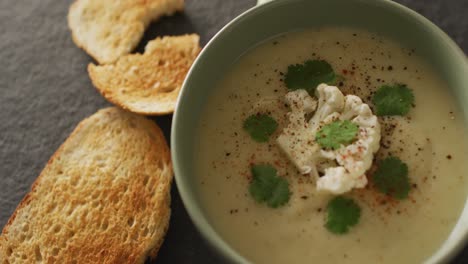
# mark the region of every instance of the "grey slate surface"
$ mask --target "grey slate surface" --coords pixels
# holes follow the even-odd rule
[[[85,67],[92,59],[72,43],[66,22],[66,13],[71,0],[0,0],[0,189],[0,228],[4,225],[15,208],[50,157],[69,134],[80,120],[92,114],[98,109],[109,105],[91,85]],[[163,19],[150,27],[137,51],[141,51],[148,40],[160,35],[199,32],[203,45],[224,25],[243,11],[254,5],[255,0],[186,0],[187,4],[186,13]],[[160,252],[158,263],[218,263],[222,261],[210,249],[201,238],[190,221],[174,186],[172,194],[173,199],[171,225],[165,242]],[[429,18],[444,30],[468,53],[468,0],[397,0]],[[167,139],[169,136],[171,116],[153,118],[164,129]],[[453,263],[468,263],[468,248]]]

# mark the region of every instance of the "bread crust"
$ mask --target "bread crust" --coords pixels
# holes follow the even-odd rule
[[[40,260],[44,263],[143,263],[147,257],[155,258],[169,226],[170,212],[170,190],[173,174],[169,148],[159,127],[146,118],[112,107],[101,110],[81,122],[50,159],[42,172],[33,184],[31,190],[22,200],[3,229],[0,239],[0,263],[35,263]]]

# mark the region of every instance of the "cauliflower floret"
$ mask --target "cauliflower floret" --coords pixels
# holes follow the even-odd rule
[[[326,118],[333,114],[342,112],[345,104],[345,97],[338,88],[324,84],[320,84],[315,91],[319,101],[318,108],[314,115],[310,120],[309,123],[314,134],[318,131],[320,127],[324,122]]]
[[[297,90],[296,91],[290,92],[284,97],[286,97],[286,101],[290,107],[292,111],[298,113],[298,112],[302,112],[304,114],[310,113],[314,111],[317,107],[317,102],[314,98],[310,97],[306,90]]]
[[[307,174],[316,169],[315,162],[315,157],[319,151],[319,145],[313,140],[314,136],[305,117],[308,114],[314,111],[317,107],[317,103],[313,98],[308,95],[307,91],[303,90],[297,90],[286,94],[286,103],[290,106],[291,110],[288,114],[289,124],[283,131],[281,135],[277,138],[277,142],[289,158],[299,170],[302,174]]]
[[[367,184],[367,177],[363,174],[357,177],[349,178],[348,179],[344,178],[349,176],[346,170],[343,166],[338,166],[336,167],[332,167],[325,169],[325,176],[317,180],[317,190],[325,190],[331,193],[337,194],[341,194],[350,190],[354,188],[364,188]]]
[[[372,112],[368,105],[363,103],[359,97],[352,95],[347,95],[345,100],[345,104],[343,112],[339,118],[341,120],[349,120],[359,126],[359,130],[356,141],[352,144],[345,146],[333,151],[321,150],[321,154],[329,159],[336,160],[340,167],[325,169],[325,175],[317,180],[317,189],[322,190],[327,190],[333,193],[341,193],[346,192],[354,188],[364,188],[367,184],[367,179],[364,174],[371,166],[374,154],[379,149],[380,135],[380,125],[377,118]],[[336,168],[343,168],[344,170],[337,171]]]
[[[315,104],[310,103],[313,99],[303,90],[298,90],[287,94],[286,99],[292,110],[289,114],[290,123],[278,138],[277,142],[281,149],[287,154],[289,158],[303,174],[310,174],[317,179],[317,189],[326,191],[336,194],[341,194],[349,191],[354,188],[364,188],[367,184],[367,179],[364,173],[371,167],[374,153],[379,149],[380,135],[380,125],[377,118],[372,112],[368,105],[363,103],[361,99],[354,95],[344,96],[337,87],[322,84],[317,87],[318,106],[312,118],[307,122],[304,115],[312,113],[309,108]],[[315,141],[315,136],[320,127],[337,120],[349,120],[359,126],[359,130],[356,141],[348,145],[335,150],[323,150]],[[323,173],[322,177],[318,176],[319,171]],[[303,107],[307,104],[307,109]]]

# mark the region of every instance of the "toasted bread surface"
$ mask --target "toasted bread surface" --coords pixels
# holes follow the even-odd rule
[[[155,257],[168,227],[170,214],[170,189],[172,178],[172,170],[169,149],[161,131],[153,122],[137,115],[113,107],[101,110],[80,123],[70,136],[54,154],[33,185],[31,190],[23,199],[5,226],[0,237],[0,263],[144,263],[147,256]]]
[[[150,41],[147,45],[143,54],[132,54],[123,56],[113,64],[104,65],[98,66],[91,63],[88,67],[88,71],[93,84],[104,97],[111,102],[123,108],[133,112],[149,115],[160,115],[172,113],[175,107],[182,84],[189,69],[200,51],[199,40],[199,36],[195,34],[190,35],[174,36],[160,38]]]
[[[111,63],[123,55],[129,53],[137,46],[143,35],[146,28],[150,23],[165,15],[172,15],[174,12],[183,10],[184,4],[184,0],[76,0],[70,7],[68,15],[68,23],[72,33],[72,37],[76,45],[80,47],[97,60],[100,64]]]

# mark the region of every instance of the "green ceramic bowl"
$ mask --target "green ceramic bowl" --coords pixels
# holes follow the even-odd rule
[[[405,46],[416,48],[420,54],[432,65],[449,86],[448,92],[454,93],[462,109],[466,120],[468,113],[468,65],[465,55],[447,35],[428,20],[410,9],[388,0],[278,0],[251,9],[235,19],[220,31],[208,44],[197,59],[185,80],[173,121],[171,140],[176,182],[182,199],[191,218],[201,233],[220,254],[230,261],[243,263],[248,262],[242,256],[229,246],[210,224],[204,211],[195,187],[194,164],[197,158],[193,156],[196,131],[203,106],[215,87],[217,82],[240,56],[259,43],[273,37],[286,32],[327,25],[350,26],[365,29],[383,34],[394,39]],[[446,243],[429,259],[428,263],[446,262],[463,246],[468,233],[468,207],[465,207],[463,214]]]

